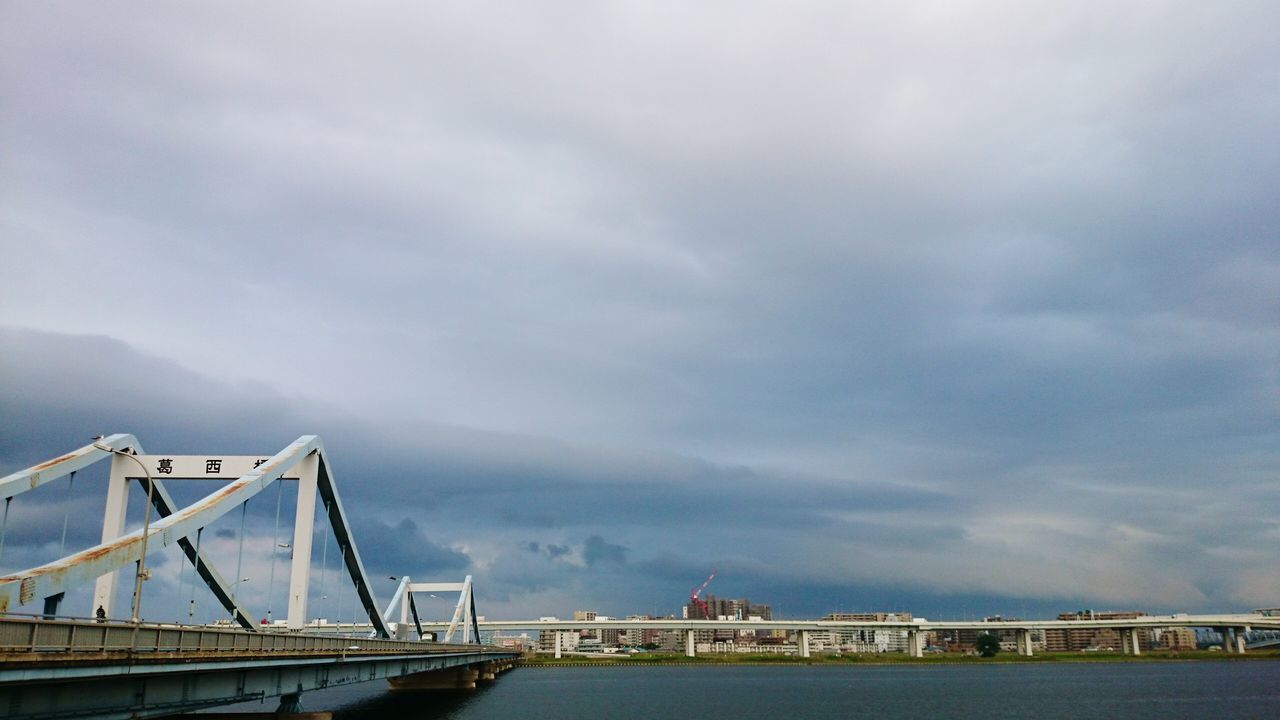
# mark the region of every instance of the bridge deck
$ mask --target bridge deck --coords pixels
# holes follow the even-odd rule
[[[341,636],[321,636],[282,632],[252,632],[242,629],[168,625],[137,625],[106,622],[0,617],[0,708],[9,708],[6,717],[22,720],[93,717],[122,719],[155,716],[248,700],[297,694],[320,688],[382,679],[398,687],[470,686],[511,664],[516,652],[485,646]]]
[[[128,623],[16,618],[0,618],[0,660],[6,662],[83,662],[90,656],[117,657],[128,654],[139,660],[205,658],[217,656],[242,657],[263,654],[298,657],[343,655],[350,656],[422,654],[477,651],[478,646],[361,637],[325,636],[282,632],[249,632],[236,628],[150,624],[133,625]]]

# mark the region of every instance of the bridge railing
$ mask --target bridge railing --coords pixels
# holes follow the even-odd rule
[[[329,654],[339,653],[368,654],[440,652],[476,652],[476,645],[454,645],[368,638],[335,637],[295,633],[247,632],[237,629],[223,629],[198,626],[156,625],[87,621],[0,618],[0,654],[101,653],[118,652],[163,653],[306,653]]]

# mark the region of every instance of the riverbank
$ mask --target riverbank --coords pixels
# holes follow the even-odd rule
[[[904,654],[884,653],[879,654],[815,655],[808,658],[785,655],[709,654],[690,657],[678,654],[646,653],[612,658],[590,657],[526,657],[518,663],[523,667],[615,667],[756,665],[760,666],[871,665],[970,665],[1036,663],[1124,663],[1147,662],[1242,661],[1280,660],[1280,650],[1257,650],[1240,655],[1214,651],[1152,651],[1136,656],[1117,653],[1043,653],[1028,657],[1005,653],[989,658],[953,653],[937,653],[918,658]]]

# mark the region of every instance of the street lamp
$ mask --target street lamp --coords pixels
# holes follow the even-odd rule
[[[231,590],[231,595],[232,605],[237,607],[236,602],[238,587],[242,582],[246,582],[251,579],[248,577],[243,577],[232,583],[230,590]],[[229,617],[229,621],[235,621],[236,610],[232,609]]]
[[[136,625],[140,622],[139,616],[143,581],[149,578],[149,573],[145,566],[154,491],[154,483],[147,467],[133,454],[112,447],[96,441],[92,447],[112,454],[130,458],[142,469],[147,481],[147,496],[140,557],[136,564],[134,593],[133,593],[130,622]]]

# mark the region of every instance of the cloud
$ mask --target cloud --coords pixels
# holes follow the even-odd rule
[[[470,558],[461,550],[429,540],[415,521],[409,518],[403,518],[395,525],[366,521],[357,526],[359,548],[366,565],[380,575],[384,572],[415,577],[433,577],[439,574],[459,573],[470,565]]]
[[[601,564],[626,565],[628,549],[621,545],[609,543],[598,535],[592,535],[586,539],[582,551],[583,561],[589,566]]]
[[[295,6],[228,5],[215,12],[15,6],[0,31],[3,237],[0,403],[0,465],[14,469],[46,459],[104,431],[136,431],[148,449],[261,453],[311,431],[323,435],[356,533],[369,532],[370,558],[413,561],[392,545],[402,519],[412,519],[427,567],[473,574],[495,592],[493,613],[563,612],[555,603],[673,604],[716,566],[727,589],[819,613],[850,598],[892,604],[892,590],[934,609],[1001,600],[1220,609],[1270,603],[1278,590],[1256,548],[1275,532],[1278,398],[1280,169],[1274,153],[1277,8],[1271,3],[1162,7],[816,3],[797,5],[611,8],[370,5],[356,27]],[[13,509],[32,539],[4,557],[41,557],[60,542],[57,502],[31,496]],[[249,507],[249,523],[272,522],[264,500]]]

